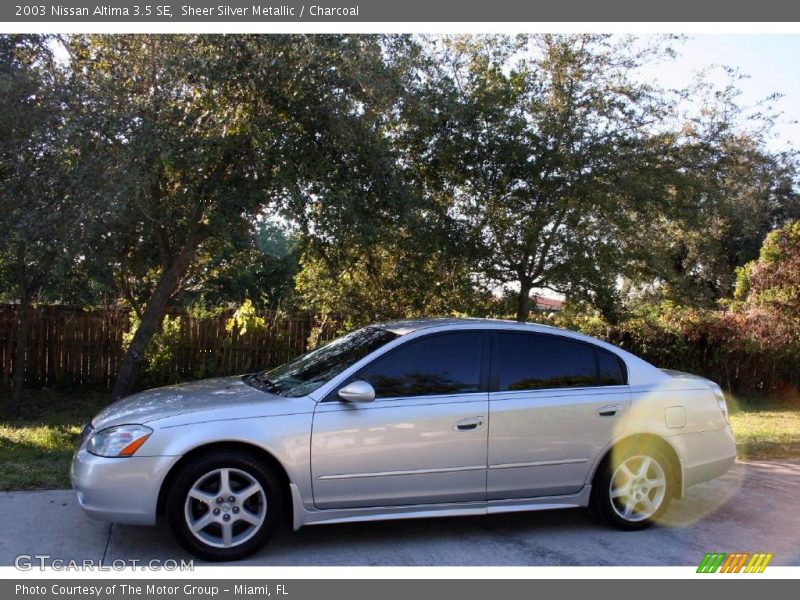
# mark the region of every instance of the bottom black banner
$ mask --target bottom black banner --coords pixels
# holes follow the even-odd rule
[[[0,582],[0,597],[4,599],[59,600],[157,600],[168,598],[175,600],[249,600],[255,598],[281,600],[341,600],[351,598],[377,600],[423,600],[427,598],[469,600],[532,599],[562,597],[600,598],[626,596],[645,597],[649,600],[685,600],[693,594],[710,593],[713,585],[715,595],[724,594],[726,599],[753,598],[755,594],[789,594],[789,586],[796,587],[791,580],[726,578],[712,577],[693,580],[613,580],[501,579],[497,580],[447,579],[389,579],[349,580],[345,579],[285,580],[198,580],[187,583],[177,580],[140,580],[118,581],[64,579],[6,580]]]

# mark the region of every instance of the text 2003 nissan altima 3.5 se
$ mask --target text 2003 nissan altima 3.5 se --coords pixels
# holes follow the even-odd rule
[[[551,327],[492,320],[403,320],[365,327],[268,372],[190,383],[141,392],[109,406],[87,424],[70,473],[81,507],[92,517],[119,523],[150,524],[166,518],[180,543],[193,554],[211,560],[241,559],[264,545],[284,518],[296,529],[304,525],[387,519],[484,514],[592,505],[606,521],[625,530],[650,526],[688,486],[725,474],[734,461],[736,451],[720,386],[700,377],[659,369],[619,348],[580,334]]]

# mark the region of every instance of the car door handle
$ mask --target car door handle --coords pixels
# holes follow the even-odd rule
[[[466,418],[459,421],[454,424],[453,429],[457,431],[471,431],[479,429],[483,425],[484,421],[484,417],[469,417],[471,418]]]
[[[597,410],[597,415],[601,417],[611,417],[615,416],[622,411],[622,405],[607,405]]]

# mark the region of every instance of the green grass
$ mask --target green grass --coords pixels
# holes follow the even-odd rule
[[[20,417],[13,420],[0,418],[0,490],[47,489],[70,487],[68,472],[72,456],[78,443],[82,426],[97,413],[107,401],[108,393],[89,392],[78,394],[73,393],[67,394],[50,391],[26,391]],[[1,397],[0,406],[4,406],[8,397]]]
[[[741,459],[786,458],[800,458],[800,408],[797,404],[781,405],[762,398],[738,398],[733,402],[729,402],[731,409],[731,424],[737,444],[737,455]]]
[[[49,489],[69,487],[68,471],[72,456],[78,442],[82,425],[97,413],[107,402],[108,392],[67,393],[50,391],[28,391],[24,397],[21,417],[10,421],[0,419],[0,490]],[[730,403],[732,427],[736,438],[739,458],[756,459],[790,457],[800,457],[800,406],[776,404],[763,398],[739,398]],[[0,407],[8,399],[0,396]]]

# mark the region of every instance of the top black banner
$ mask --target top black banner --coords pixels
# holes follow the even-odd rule
[[[757,2],[738,0],[673,0],[669,2],[648,2],[641,0],[462,0],[319,0],[315,2],[300,0],[164,0],[149,3],[145,0],[11,0],[0,5],[0,18],[4,22],[230,22],[788,22],[800,21],[800,3],[783,0],[761,0]]]

